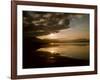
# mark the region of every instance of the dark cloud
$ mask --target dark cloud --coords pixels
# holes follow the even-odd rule
[[[39,12],[27,11],[23,11],[23,27],[25,28],[23,28],[25,35],[32,36],[37,36],[46,35],[52,33],[56,33],[60,31],[58,30],[66,29],[70,27],[68,26],[69,24],[69,17],[68,19],[69,14],[65,13],[67,14],[61,13],[56,13],[50,12],[52,13],[48,12]]]

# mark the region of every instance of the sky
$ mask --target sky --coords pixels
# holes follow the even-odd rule
[[[35,38],[44,39],[50,39],[65,40],[81,39],[89,39],[89,14],[84,14],[70,13],[52,12],[41,12],[27,11],[23,11],[23,22],[24,32],[24,36],[37,37]]]
[[[70,21],[69,26],[69,28],[63,29],[58,31],[60,32],[56,33],[51,33],[47,35],[38,36],[38,38],[43,39],[52,39],[67,40],[82,39],[89,39],[89,15],[87,14],[80,14],[74,15],[76,14],[71,14],[69,17]]]

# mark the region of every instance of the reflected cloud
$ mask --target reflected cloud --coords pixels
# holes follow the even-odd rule
[[[54,54],[58,52],[57,49],[58,51],[58,47],[50,47],[46,48],[41,48],[36,51],[42,51],[51,52],[49,53]]]
[[[88,45],[84,45],[85,43],[83,45],[83,47],[81,42],[81,46],[76,44],[72,45],[73,44],[68,44],[60,45],[60,44],[57,46],[55,46],[51,47],[53,46],[49,47],[41,48],[36,51],[50,52],[49,53],[54,55],[56,54],[59,54],[60,56],[73,57],[71,58],[82,59],[88,59],[89,57],[89,45],[87,44]]]

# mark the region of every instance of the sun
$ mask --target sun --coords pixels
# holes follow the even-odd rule
[[[51,37],[53,37],[56,36],[52,33],[48,35]]]
[[[57,35],[53,33],[50,33],[50,34],[42,36],[38,36],[38,38],[43,39],[57,39]]]
[[[49,51],[53,54],[55,51],[53,50]]]
[[[56,35],[52,33],[48,35],[48,38],[52,39],[56,39]]]

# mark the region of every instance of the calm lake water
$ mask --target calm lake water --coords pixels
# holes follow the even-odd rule
[[[70,58],[79,59],[85,60],[89,60],[89,43],[84,43],[86,42],[82,43],[50,43],[50,45],[45,47],[42,47],[38,49],[37,50],[36,52],[40,51],[43,52],[49,52],[51,54],[56,54],[57,53],[61,55],[59,56],[65,56]]]
[[[87,42],[80,43],[82,42],[78,43],[52,43],[35,46],[35,45],[30,48],[29,46],[29,49],[26,45],[27,48],[24,49],[23,60],[23,68],[37,68],[52,67],[56,67],[71,66],[82,66],[89,65],[89,43]]]

